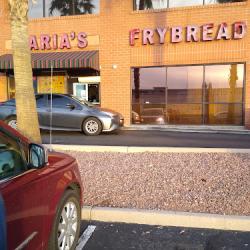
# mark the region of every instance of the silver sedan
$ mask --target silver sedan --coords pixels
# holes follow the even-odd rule
[[[53,94],[51,99],[51,94],[38,94],[36,97],[37,109],[40,127],[42,129],[64,130],[71,131],[83,131],[87,135],[97,135],[103,132],[108,132],[116,130],[123,126],[124,120],[123,116],[119,113],[108,109],[94,107],[85,102],[81,101],[74,96],[62,94]],[[9,125],[16,128],[16,115],[15,100],[13,99],[0,104],[0,120],[4,120]]]

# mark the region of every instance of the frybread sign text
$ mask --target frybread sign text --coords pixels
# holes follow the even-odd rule
[[[245,36],[247,31],[247,27],[246,22],[240,21],[230,25],[224,22],[216,26],[213,23],[205,24],[201,26],[193,25],[189,25],[185,27],[178,26],[172,27],[167,27],[161,28],[159,27],[155,29],[142,29],[137,28],[130,30],[130,45],[133,46],[135,45],[135,41],[141,37],[143,45],[151,44],[155,44],[157,35],[157,40],[160,44],[164,44],[167,38],[165,37],[170,34],[170,43],[179,43],[184,41],[188,42],[209,41],[218,40],[241,39]]]

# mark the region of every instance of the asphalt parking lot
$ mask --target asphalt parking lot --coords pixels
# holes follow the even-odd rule
[[[240,134],[232,134],[210,133],[168,132],[170,131],[136,131],[122,130],[118,132],[108,133],[103,133],[98,136],[86,136],[82,133],[78,132],[56,131],[53,131],[52,136],[52,143],[55,144],[80,145],[89,145],[112,146],[138,146],[161,147],[192,147],[215,148],[250,148],[250,135]],[[43,143],[47,144],[50,142],[49,135],[49,131],[42,131],[42,137]]]
[[[127,250],[131,249],[142,250],[250,250],[250,232],[223,231],[217,230],[183,228],[171,227],[154,226],[129,224],[90,222],[92,223],[82,222],[81,234],[82,236],[79,241],[80,248],[79,246],[76,250],[100,250],[104,249],[113,250]]]

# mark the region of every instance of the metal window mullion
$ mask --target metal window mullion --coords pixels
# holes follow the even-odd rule
[[[204,116],[205,107],[206,103],[205,105],[205,93],[206,95],[205,90],[205,65],[203,65],[203,77],[202,92],[202,125],[206,124],[205,123],[205,114]]]
[[[246,70],[247,70],[246,65],[247,67],[246,63],[243,63],[244,67],[243,83],[242,94],[242,103],[241,101],[242,105],[242,124],[245,125],[245,119],[246,103],[246,99],[245,101],[246,95]],[[237,68],[238,66],[240,64],[237,64]]]
[[[43,0],[43,17],[46,17],[45,8],[45,3],[46,5],[45,0]]]
[[[167,112],[168,104],[168,67],[166,67],[166,76],[165,91],[165,104],[166,110]]]

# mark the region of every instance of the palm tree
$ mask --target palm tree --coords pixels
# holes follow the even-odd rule
[[[16,91],[16,101],[17,123],[18,129],[26,136],[39,144],[41,141],[36,104],[34,93],[31,63],[31,55],[30,50],[28,44],[28,0],[8,0],[9,6],[11,26],[11,33],[13,56]]]
[[[140,0],[139,3],[139,10],[150,9],[153,7],[152,0]]]
[[[49,10],[49,14],[52,15],[54,14],[52,13],[56,10],[60,12],[61,16],[72,15],[88,14],[92,14],[95,7],[92,3],[92,0],[52,0],[51,3]]]

